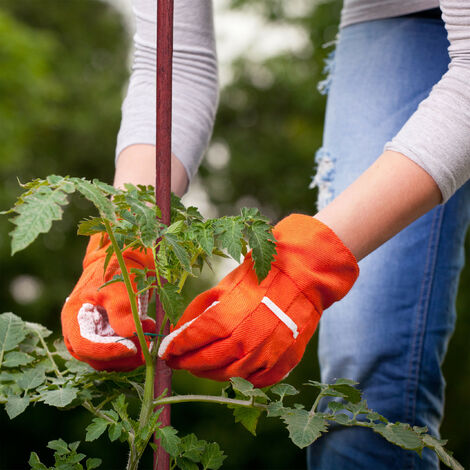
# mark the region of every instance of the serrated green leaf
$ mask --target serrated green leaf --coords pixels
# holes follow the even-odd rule
[[[104,413],[102,414],[110,418],[115,421],[117,421],[119,420],[119,416],[116,411],[112,410],[105,410],[101,412]]]
[[[307,410],[297,409],[284,414],[283,413],[282,420],[286,423],[290,438],[294,444],[301,448],[305,448],[319,438],[323,432],[327,432],[327,421],[322,417],[316,414],[310,414]]]
[[[95,178],[95,179],[92,180],[92,183],[100,189],[100,190],[109,195],[115,195],[119,194],[119,190],[112,186]]]
[[[266,277],[269,272],[276,253],[276,247],[271,229],[271,227],[265,221],[256,221],[248,228],[248,238],[250,246],[252,249],[252,258],[254,263],[254,267],[259,283]]]
[[[59,175],[50,175],[46,177],[46,181],[51,185],[56,186],[60,184],[64,179],[65,178]]]
[[[321,392],[324,398],[325,397],[329,397],[344,398],[344,394],[339,391],[334,389],[330,387],[327,387]]]
[[[225,453],[220,449],[219,443],[211,443],[207,444],[203,453],[201,457],[201,463],[203,467],[203,470],[218,470],[222,465],[227,456],[223,454]]]
[[[89,442],[93,441],[100,437],[105,431],[109,423],[109,422],[101,418],[94,418],[91,424],[87,426],[86,431],[87,431],[85,441]]]
[[[3,360],[4,353],[13,349],[22,341],[26,338],[26,333],[24,323],[21,318],[10,312],[0,314],[0,365]]]
[[[189,272],[190,270],[190,259],[188,254],[184,247],[180,244],[178,238],[174,235],[169,233],[165,233],[163,237],[165,242],[171,249],[185,270]]]
[[[280,401],[274,401],[276,402],[272,402],[267,405],[267,417],[278,417],[282,416],[282,414],[292,409],[290,408],[285,408]]]
[[[28,364],[34,361],[34,357],[30,356],[30,355],[23,352],[11,351],[6,354],[4,358],[3,367],[14,367],[23,366]]]
[[[155,411],[150,417],[143,428],[139,428],[139,433],[138,431],[137,436],[143,444],[147,443],[151,436],[156,430],[156,429],[161,423],[158,422],[159,417],[163,410],[161,407]]]
[[[74,358],[69,359],[71,360],[66,361],[65,366],[69,371],[70,372],[79,375],[89,373],[94,371],[94,369],[86,363],[79,361]]]
[[[370,411],[372,412],[367,413],[366,418],[371,421],[381,421],[386,423],[389,421],[377,412]]]
[[[211,255],[214,248],[214,228],[212,222],[209,222],[202,224],[200,230],[197,231],[197,240],[200,245],[207,255]]]
[[[269,400],[269,397],[261,390],[256,388],[248,381],[240,377],[233,377],[229,379],[232,384],[233,389],[248,397],[257,397]]]
[[[67,361],[78,361],[77,359],[73,358],[67,349],[63,340],[61,339],[56,339],[53,344],[57,354],[63,359]]]
[[[205,448],[205,441],[198,440],[195,434],[192,433],[181,438],[179,449],[180,455],[196,463],[200,462],[202,453]]]
[[[24,325],[27,331],[35,334],[40,336],[44,339],[48,337],[52,334],[52,331],[47,328],[41,324],[32,322],[24,322]]]
[[[19,377],[17,381],[17,385],[24,390],[28,390],[33,389],[44,383],[45,379],[46,379],[44,367],[35,367],[37,368],[27,370]]]
[[[270,391],[275,394],[279,396],[281,403],[285,396],[292,396],[298,394],[299,392],[296,388],[289,384],[281,383],[279,383],[270,388]]]
[[[106,256],[104,261],[103,270],[103,279],[104,277],[105,272],[106,273],[108,266],[114,253],[113,245],[111,243],[108,248],[106,250]]]
[[[330,385],[330,389],[340,392],[344,398],[346,400],[352,403],[359,403],[362,397],[362,393],[356,388],[349,384],[336,382],[335,384]]]
[[[177,467],[181,470],[199,470],[199,466],[195,463],[190,460],[183,457],[177,456],[176,459]]]
[[[15,210],[18,215],[11,220],[16,226],[10,234],[12,238],[11,247],[11,251],[12,255],[28,246],[37,238],[39,234],[49,232],[53,221],[60,220],[63,215],[63,211],[62,206],[68,205],[68,199],[66,194],[60,188],[52,189],[46,186],[42,186],[25,197],[22,204],[15,206]]]
[[[351,423],[351,420],[349,416],[343,413],[336,413],[331,420],[334,421],[339,424],[343,425],[347,425]]]
[[[317,388],[318,388],[321,390],[327,389],[329,385],[313,380],[308,380],[308,383],[304,384]]]
[[[349,402],[344,404],[344,409],[348,410],[349,411],[355,415],[366,414],[370,411],[365,400],[363,400],[358,403],[353,403]]]
[[[98,217],[94,217],[92,218],[83,220],[79,223],[77,231],[77,235],[90,236],[97,233],[106,232],[106,229],[102,218]]]
[[[45,465],[41,463],[37,453],[33,452],[31,452],[30,457],[28,462],[32,470],[48,470],[48,469]]]
[[[255,208],[248,208],[245,207],[241,208],[241,216],[245,219],[263,218],[260,215],[259,209]]]
[[[239,422],[252,434],[256,437],[256,430],[257,424],[262,412],[261,408],[256,408],[236,406],[231,406],[227,406],[233,409],[234,419],[235,417],[235,422]]]
[[[122,274],[115,274],[112,279],[99,286],[98,289],[99,290],[103,289],[103,288],[115,283],[120,282],[124,282],[124,280]]]
[[[62,439],[57,439],[59,440],[53,440],[48,442],[47,447],[51,449],[56,451],[59,455],[64,455],[70,452],[70,450],[66,442]]]
[[[88,458],[86,462],[86,469],[88,470],[92,470],[100,467],[102,463],[102,460],[98,458]]]
[[[113,442],[121,437],[122,431],[123,433],[123,428],[120,424],[116,423],[117,424],[111,424],[108,429],[108,433],[110,441]]]
[[[189,218],[197,220],[202,220],[203,218],[197,207],[193,206],[189,206],[186,210],[186,213],[188,217]]]
[[[390,423],[386,424],[381,423],[371,426],[373,430],[381,435],[390,442],[403,448],[410,450],[421,451],[423,447],[423,443],[421,439],[414,430],[411,429],[409,425],[401,423]]]
[[[77,464],[85,458],[85,454],[73,452],[69,454],[62,456],[55,455],[56,461],[55,470],[61,470],[78,469],[82,470],[83,466],[77,466]]]
[[[179,319],[183,311],[184,307],[184,299],[178,291],[178,287],[174,285],[168,283],[157,288],[159,298],[162,303],[163,308],[169,319],[172,325],[175,325]]]
[[[338,378],[340,379],[336,379],[335,383],[332,385],[348,385],[353,386],[358,385],[358,382],[350,379],[344,378]]]
[[[73,442],[69,444],[68,443],[69,448],[73,451],[76,451],[80,443],[80,441],[75,441]]]
[[[5,405],[5,409],[10,419],[14,419],[17,416],[24,412],[27,407],[29,403],[29,397],[12,396],[8,396],[7,399],[8,400]]]
[[[171,426],[166,426],[158,429],[157,434],[160,440],[162,446],[168,454],[172,456],[172,457],[176,457],[179,453],[179,447],[181,439],[177,435],[177,430]]]
[[[175,235],[185,231],[186,225],[184,220],[180,220],[178,221],[173,223],[165,229],[165,233],[169,233]]]
[[[1,371],[0,374],[0,382],[16,382],[18,379],[22,374],[22,372],[13,372]]]
[[[127,411],[127,407],[128,405],[126,401],[125,396],[126,395],[122,394],[120,396],[111,403],[115,411],[119,414],[120,418],[124,421],[128,421],[129,417]]]
[[[62,408],[68,405],[77,397],[78,389],[71,386],[65,386],[67,387],[60,388],[56,390],[46,390],[41,393],[41,399],[45,404],[56,407]]]
[[[329,401],[327,406],[334,412],[339,411],[344,409],[344,404],[340,402],[336,401]]]
[[[464,467],[452,456],[450,452],[443,447],[447,441],[439,440],[428,434],[425,435],[421,437],[425,446],[433,450],[441,461],[442,462],[453,470],[464,470]]]
[[[76,189],[88,200],[93,203],[100,213],[107,219],[113,222],[116,221],[113,203],[102,193],[101,189],[92,183],[84,179],[78,178],[71,178],[71,180],[75,185]]]
[[[216,234],[219,234],[219,237],[222,247],[226,249],[232,258],[239,262],[241,257],[242,247],[241,239],[243,239],[243,231],[245,227],[242,221],[237,217],[224,217],[216,221]]]
[[[151,286],[155,283],[155,277],[151,276],[148,276],[149,270],[145,268],[146,269],[131,268],[130,272],[133,276],[133,280],[137,286],[137,290],[140,291]]]

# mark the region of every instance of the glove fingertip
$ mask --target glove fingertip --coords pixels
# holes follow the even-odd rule
[[[158,352],[159,357],[164,360],[168,360],[171,356],[171,350],[174,349],[175,344],[177,344],[179,335],[195,321],[199,317],[196,317],[180,326],[180,327],[175,329],[163,339],[160,345]]]

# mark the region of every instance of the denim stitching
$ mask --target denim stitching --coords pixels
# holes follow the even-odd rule
[[[437,207],[432,223],[423,278],[421,285],[417,309],[417,316],[413,339],[411,356],[409,366],[409,377],[406,386],[406,395],[410,397],[406,399],[405,417],[405,422],[414,423],[416,412],[416,408],[418,381],[422,358],[424,338],[424,332],[427,320],[429,305],[434,277],[434,268],[435,268],[445,206]],[[409,452],[408,459],[409,463],[407,467],[411,470],[414,468],[414,455]]]

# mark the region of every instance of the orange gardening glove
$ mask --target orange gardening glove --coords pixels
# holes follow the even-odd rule
[[[76,358],[89,364],[97,370],[129,370],[142,365],[144,361],[138,339],[134,334],[136,330],[125,286],[122,282],[116,282],[98,290],[98,288],[121,272],[116,256],[112,256],[105,273],[103,269],[106,256],[106,251],[110,243],[107,235],[96,234],[91,236],[83,262],[83,272],[77,284],[64,305],[61,316],[63,336],[69,352]],[[141,269],[146,267],[154,270],[153,255],[135,250],[126,250],[123,254],[128,270],[135,268]],[[139,312],[144,332],[155,332],[155,321],[146,315],[149,296],[148,292],[138,298]],[[131,281],[135,278],[131,273]]]
[[[277,255],[268,276],[259,284],[255,274],[251,254],[247,255],[243,263],[228,275],[215,287],[199,295],[188,307],[175,328],[162,342],[158,354],[173,368],[183,368],[198,376],[223,381],[235,376],[243,377],[258,387],[271,385],[283,379],[301,360],[307,344],[315,330],[323,310],[344,296],[351,288],[360,272],[355,258],[331,229],[316,219],[308,216],[295,214],[287,217],[275,226],[274,235],[277,241]]]

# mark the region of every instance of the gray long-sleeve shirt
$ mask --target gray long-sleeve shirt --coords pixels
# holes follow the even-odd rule
[[[425,99],[397,135],[385,148],[402,153],[426,170],[438,184],[445,202],[464,183],[470,178],[470,0],[345,0],[341,20],[341,27],[359,22],[402,15],[439,6],[442,10],[450,42],[449,53],[451,60],[449,70],[435,86],[429,97]],[[217,70],[211,0],[175,0],[174,62],[173,147],[173,151],[186,168],[189,177],[194,175],[210,137],[217,103]],[[116,156],[127,146],[138,143],[155,144],[155,18],[156,0],[133,0],[136,24],[134,63],[127,96],[123,103],[121,128],[118,137]]]

